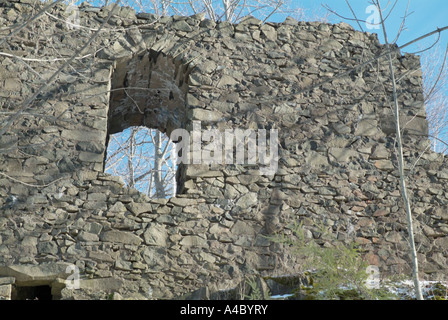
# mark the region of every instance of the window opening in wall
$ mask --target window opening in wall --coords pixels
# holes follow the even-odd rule
[[[152,129],[142,126],[133,126],[118,133],[110,135],[107,150],[107,154],[105,166],[105,172],[113,175],[122,177],[127,186],[134,188],[152,198],[169,198],[175,196],[176,192],[176,173],[177,169],[176,156],[176,147],[174,143],[170,141],[167,135],[156,129]]]
[[[40,285],[38,286],[16,286],[12,291],[11,296],[12,300],[54,300],[51,291],[51,287],[48,285]]]

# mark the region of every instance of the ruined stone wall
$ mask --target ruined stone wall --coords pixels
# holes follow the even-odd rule
[[[289,223],[302,220],[309,236],[323,245],[331,245],[331,240],[318,238],[317,227],[322,222],[344,243],[359,242],[369,263],[378,266],[382,275],[410,275],[405,215],[401,201],[395,157],[394,127],[388,66],[384,58],[374,59],[386,51],[375,35],[354,31],[349,25],[300,22],[288,18],[281,24],[265,23],[251,17],[236,25],[206,20],[203,16],[157,18],[125,8],[100,8],[80,6],[79,28],[66,23],[70,13],[64,5],[55,6],[12,34],[42,8],[32,0],[1,2],[0,11],[0,143],[0,289],[11,294],[15,287],[49,285],[56,299],[104,298],[113,293],[132,298],[175,298],[202,288],[217,291],[235,287],[247,275],[284,275],[300,271],[300,260],[285,247],[268,241],[265,236],[279,231],[290,233]],[[140,124],[171,134],[176,128],[192,129],[194,120],[201,121],[202,129],[229,129],[278,130],[279,162],[275,174],[261,174],[259,164],[181,164],[177,178],[179,194],[171,199],[151,199],[133,189],[126,188],[121,178],[102,173],[109,134]],[[428,129],[423,101],[421,72],[418,56],[396,54],[394,58],[406,150],[405,156],[416,227],[419,258],[423,279],[446,279],[448,251],[447,194],[444,187],[448,178],[446,157],[428,151]],[[81,288],[75,290],[65,287],[74,265],[80,272]],[[371,58],[373,62],[355,67]],[[10,205],[11,195],[18,199]]]

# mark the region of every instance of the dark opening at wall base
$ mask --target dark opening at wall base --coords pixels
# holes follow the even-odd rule
[[[12,300],[54,300],[51,291],[51,287],[47,285],[41,285],[39,286],[15,286],[12,292],[11,296]]]

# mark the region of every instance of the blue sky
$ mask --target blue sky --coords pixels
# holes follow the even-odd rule
[[[406,20],[406,30],[402,32],[401,36],[397,42],[398,46],[441,27],[448,25],[448,0],[411,0],[409,6],[409,13],[413,12]],[[326,4],[343,16],[352,18],[353,16],[345,0],[292,0],[294,6],[300,7],[304,9],[306,14],[312,16],[316,13],[323,13],[327,11],[321,5]],[[386,26],[389,30],[388,35],[390,42],[395,38],[405,12],[408,1],[404,0],[399,0],[391,15],[389,16]],[[359,19],[366,19],[371,15],[366,12],[367,7],[371,4],[371,0],[348,0]],[[441,43],[445,48],[448,41],[448,30],[442,36]],[[381,42],[383,42],[382,31],[378,30],[367,30],[363,24],[364,31],[379,33]],[[339,22],[344,20],[341,18],[333,15],[329,18],[331,22]],[[403,50],[407,52],[418,51],[417,45]],[[355,21],[344,21],[354,26],[358,30],[360,29]],[[388,1],[382,0],[381,3],[384,8]],[[425,43],[419,44],[431,43],[430,39],[435,39],[435,37],[427,39]]]
[[[408,14],[405,24],[405,28],[396,42],[400,46],[437,29],[448,25],[448,0],[411,0],[409,3]],[[340,15],[346,17],[353,18],[350,8],[347,4],[347,0],[292,0],[294,5],[305,10],[305,14],[312,17],[319,13],[325,13],[326,9],[321,5],[326,4]],[[435,73],[427,72],[433,76],[427,77],[434,80],[442,66],[443,56],[448,43],[448,29],[440,35],[439,43],[435,48],[423,53],[416,53],[422,56],[422,68],[424,72],[434,67]],[[397,4],[393,9],[386,22],[386,26],[389,42],[394,41],[396,37],[406,11],[408,4],[408,0],[398,0]],[[359,19],[367,20],[371,13],[365,11],[372,2],[371,0],[348,0],[353,10]],[[437,40],[438,36],[434,35],[403,49],[402,52],[411,53],[415,53],[430,46]],[[360,28],[355,21],[349,21],[335,15],[330,15],[329,22],[336,23],[344,21],[352,25],[355,29],[360,30]],[[384,44],[384,38],[381,29],[375,30],[367,29],[365,22],[360,25],[365,31],[378,33],[380,42]],[[395,0],[380,0],[381,5],[384,9],[389,1],[390,4],[385,11],[389,12]],[[447,127],[440,132],[439,138],[448,141]],[[446,98],[448,95],[448,86],[446,83],[443,91]],[[448,122],[442,112],[441,116],[444,122]],[[430,104],[430,108],[437,105],[439,101],[435,101],[435,104]],[[427,66],[423,61],[431,61]],[[438,144],[444,148],[445,146]]]
[[[410,0],[409,5],[409,13],[413,13],[407,18],[406,25],[406,30],[402,33],[400,38],[397,43],[401,45],[411,40],[434,30],[438,27],[443,27],[448,25],[448,0]],[[348,1],[359,19],[366,19],[370,16],[365,10],[372,4],[372,0],[289,0],[291,9],[300,8],[304,10],[307,17],[313,17],[326,15],[327,11],[322,5],[327,5],[343,16],[352,18],[353,16],[347,3]],[[398,1],[387,21],[387,26],[390,40],[393,40],[400,25],[409,0],[398,0]],[[380,0],[382,7],[389,11],[396,0]],[[120,2],[128,5],[140,1],[146,5],[152,2],[148,0],[123,0]],[[106,0],[74,0],[78,3],[86,1],[98,6]],[[283,15],[274,15],[268,21],[282,22],[286,16]],[[445,48],[448,41],[448,29],[442,37],[441,43]],[[332,15],[329,22],[336,23],[343,21],[342,18]],[[364,31],[379,33],[381,42],[383,43],[382,31],[378,30],[365,30]],[[416,45],[404,51],[411,52],[420,50]],[[356,27],[354,28],[359,30],[357,23],[353,21],[344,21]],[[222,0],[212,0],[214,5],[221,6]],[[248,4],[253,5],[259,0],[246,0]],[[187,1],[174,1],[174,3],[187,3]],[[136,11],[140,11],[139,7],[135,7]],[[110,4],[116,0],[109,0]],[[426,43],[431,43],[429,38]],[[386,7],[389,2],[389,7]]]

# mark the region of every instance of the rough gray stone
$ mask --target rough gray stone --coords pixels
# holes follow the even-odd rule
[[[99,236],[96,234],[83,231],[81,231],[78,235],[78,239],[82,241],[99,241]]]
[[[153,209],[151,204],[147,203],[140,203],[132,202],[128,204],[127,207],[129,210],[129,211],[138,216],[139,215],[146,212],[152,212]],[[121,206],[120,206],[116,209],[121,210]]]
[[[319,49],[323,51],[338,51],[343,48],[343,45],[338,41],[333,39],[325,41],[322,45],[321,45]]]
[[[129,232],[120,231],[114,230],[110,230],[112,231],[107,231],[102,233],[100,237],[100,240],[104,242],[108,242],[124,244],[139,245],[142,241],[142,239],[134,234]]]
[[[156,224],[149,226],[146,230],[143,235],[145,243],[145,244],[149,245],[166,246],[168,234],[167,231],[163,225],[154,225]]]
[[[180,242],[180,245],[188,247],[206,247],[207,245],[207,241],[204,239],[200,237],[196,236],[184,236]]]
[[[248,192],[250,193],[245,194],[238,199],[236,203],[236,205],[243,209],[246,209],[257,204],[258,202],[257,194],[253,192]]]
[[[329,156],[338,162],[347,162],[354,158],[355,158],[359,155],[357,154],[359,153],[354,150],[346,148],[330,148],[328,152]]]
[[[0,300],[11,300],[11,296],[12,286],[11,284],[6,284],[8,285],[0,285]]]
[[[365,136],[370,136],[375,135],[378,131],[378,125],[376,120],[374,119],[363,119],[358,123],[354,134],[356,135]]]
[[[52,242],[41,242],[37,244],[37,249],[40,254],[46,254],[57,255],[58,251],[58,247],[56,243],[51,241]]]
[[[383,275],[405,273],[408,268],[405,222],[395,161],[395,125],[392,113],[384,101],[390,98],[389,67],[384,59],[341,78],[340,72],[353,68],[366,57],[375,57],[384,48],[373,35],[356,31],[348,25],[298,21],[288,18],[282,23],[263,23],[250,17],[238,24],[205,20],[204,15],[160,17],[119,8],[101,33],[74,63],[73,70],[66,69],[41,93],[0,138],[0,277],[10,277],[19,284],[49,283],[61,299],[171,299],[207,286],[210,299],[222,288],[238,287],[249,269],[267,276],[297,272],[302,261],[285,247],[271,244],[264,235],[285,231],[291,233],[291,219],[298,217],[303,222],[307,239],[321,239],[315,227],[322,222],[335,232],[338,240],[358,242],[369,263],[378,265]],[[108,136],[140,124],[169,134],[182,127],[191,133],[193,119],[201,121],[201,130],[253,129],[260,140],[264,129],[267,134],[267,146],[278,146],[279,158],[274,175],[262,174],[259,163],[182,163],[177,171],[178,195],[170,199],[154,199],[125,186],[123,179],[103,173]],[[448,168],[446,157],[429,151],[419,56],[404,54],[393,58],[394,69],[404,77],[399,86],[405,162],[412,171],[408,176],[416,220],[423,233],[417,235],[422,269],[429,277],[446,278],[447,196],[444,191]],[[0,19],[18,25],[27,22],[29,26],[20,35],[3,40],[1,51],[28,58],[26,67],[4,56],[0,68],[0,122],[4,123],[66,60],[34,61],[36,47],[25,39],[45,35],[46,42],[39,42],[39,58],[53,57],[55,49],[62,58],[68,58],[90,38],[90,32],[65,32],[62,38],[52,31],[66,28],[63,22],[43,16],[37,21],[27,21],[31,4],[37,13],[43,5],[29,0],[16,0],[0,15]],[[79,17],[94,30],[104,22],[111,7],[105,10],[82,4]],[[75,266],[81,277],[81,289],[65,290],[65,281]],[[53,8],[53,15],[66,17],[65,4]],[[278,141],[269,140],[273,129],[278,129]],[[336,241],[329,237],[322,245],[331,246]],[[385,90],[377,90],[380,81]],[[258,142],[252,151],[260,151]]]

